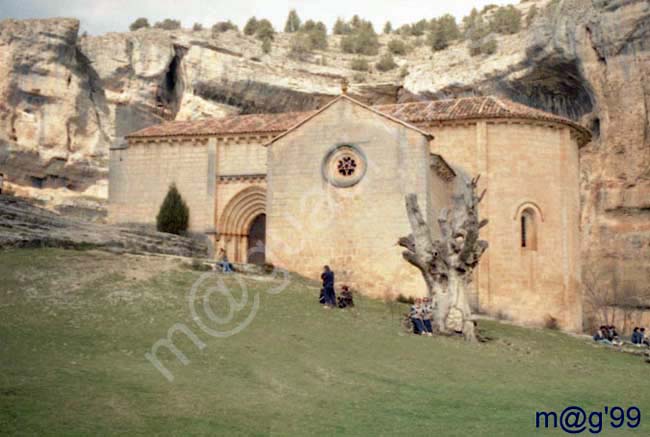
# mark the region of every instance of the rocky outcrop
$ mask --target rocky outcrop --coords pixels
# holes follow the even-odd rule
[[[353,56],[341,53],[339,36],[329,36],[329,49],[296,61],[289,55],[290,35],[278,34],[270,54],[263,54],[259,41],[232,31],[213,37],[209,31],[143,29],[133,32],[79,37],[77,20],[63,19],[0,22],[0,171],[20,187],[16,192],[34,193],[44,188],[66,193],[66,202],[70,202],[69,192],[105,198],[108,147],[129,132],[166,119],[190,119],[244,112],[274,112],[313,109],[339,93],[341,79],[348,78],[352,95],[371,104],[401,102],[417,99],[495,94],[580,121],[594,133],[595,140],[582,150],[582,175],[584,251],[605,269],[624,270],[623,276],[635,281],[650,276],[650,80],[650,6],[646,0],[532,0],[516,5],[524,10],[535,4],[541,9],[533,24],[515,36],[497,36],[499,48],[495,55],[470,57],[463,41],[435,54],[412,38],[413,51],[395,59],[401,68],[386,72],[357,73],[348,67]],[[393,36],[382,36],[383,45]]]
[[[32,247],[57,247],[82,249],[91,248],[101,248],[120,253],[155,253],[191,257],[207,257],[207,248],[204,242],[186,237],[162,233],[140,227],[111,226],[91,223],[57,214],[37,206],[28,200],[0,195],[0,249]]]

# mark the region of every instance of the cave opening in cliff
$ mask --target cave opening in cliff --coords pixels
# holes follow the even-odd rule
[[[519,78],[515,81],[502,82],[499,87],[501,91],[511,99],[520,103],[578,121],[586,114],[592,113],[594,106],[594,94],[589,83],[583,75],[577,60],[549,58],[534,62],[525,76]]]
[[[157,97],[157,104],[162,108],[164,117],[173,119],[180,108],[181,101],[184,90],[184,86],[181,63],[186,50],[178,46],[174,46],[175,53],[170,62],[164,75]]]

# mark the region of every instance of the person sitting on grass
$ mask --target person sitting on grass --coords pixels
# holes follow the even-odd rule
[[[226,252],[223,248],[220,248],[220,253],[218,265],[222,268],[222,272],[225,273],[232,273],[233,271],[232,265],[229,261]]]
[[[631,341],[633,345],[641,346],[643,342],[643,336],[640,331],[638,327],[634,327],[631,337]]]
[[[645,328],[639,328],[639,336],[641,339],[641,344],[645,344],[646,346],[650,347],[650,338],[648,338],[645,334]]]
[[[605,326],[600,326],[600,327],[596,332],[593,337],[593,340],[599,343],[610,345],[613,343],[607,338],[607,327]]]
[[[614,346],[621,346],[623,343],[620,339],[617,331],[614,325],[609,325],[608,335],[609,333],[608,338]]]
[[[338,308],[354,307],[353,296],[352,298],[352,293],[347,285],[343,285],[342,290],[339,297],[337,298]]]
[[[425,335],[426,331],[425,332],[424,324],[422,318],[422,298],[416,298],[414,304],[411,306],[409,315],[411,319],[413,326],[413,333],[417,335]]]
[[[432,330],[433,308],[430,298],[426,297],[423,299],[422,312],[422,320],[425,334],[432,337]]]

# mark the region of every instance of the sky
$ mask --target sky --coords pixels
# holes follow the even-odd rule
[[[330,30],[337,17],[350,18],[355,14],[372,21],[377,31],[381,30],[385,21],[390,20],[394,27],[426,18],[431,18],[450,13],[459,19],[468,14],[473,7],[480,9],[488,4],[506,4],[519,2],[514,0],[370,0],[363,1],[343,0],[274,0],[270,1],[252,0],[0,0],[0,19],[12,18],[17,19],[61,17],[75,17],[81,21],[81,30],[93,34],[127,31],[130,23],[139,17],[147,17],[152,24],[165,18],[180,19],[183,27],[191,27],[196,21],[207,27],[217,22],[230,19],[241,27],[250,16],[269,19],[278,30],[282,30],[289,10],[296,9],[301,20],[312,19],[324,21]]]

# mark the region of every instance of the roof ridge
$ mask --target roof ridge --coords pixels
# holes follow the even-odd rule
[[[365,104],[345,94],[340,94],[322,107],[309,116],[301,120],[285,131],[263,145],[267,147],[284,137],[320,114],[340,100],[346,100],[365,109],[390,120],[403,126],[418,132],[430,140],[433,139],[433,135],[408,122],[381,111],[371,106]]]
[[[512,112],[511,108],[508,108],[506,104],[499,98],[493,95],[490,95],[486,98],[493,100],[495,104],[505,111],[509,113],[513,113]]]

